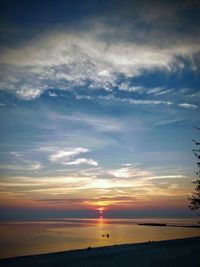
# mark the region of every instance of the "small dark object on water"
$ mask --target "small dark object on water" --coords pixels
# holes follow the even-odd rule
[[[87,250],[91,250],[93,248],[90,246],[85,249]]]
[[[102,237],[106,237],[105,236],[108,238],[111,236],[108,234],[104,235],[103,233]]]

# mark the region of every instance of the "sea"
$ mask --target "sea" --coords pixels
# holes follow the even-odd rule
[[[174,219],[164,218],[149,218],[119,219],[107,219],[102,216],[96,219],[80,218],[47,219],[28,221],[5,221],[0,223],[0,258],[7,258],[19,256],[47,253],[62,251],[66,251],[78,249],[82,249],[113,245],[154,241],[176,239],[190,237],[200,236],[199,218],[178,218]],[[167,224],[167,226],[160,226],[138,225],[139,224],[150,224],[148,223]],[[188,227],[190,226],[197,226],[195,227]]]

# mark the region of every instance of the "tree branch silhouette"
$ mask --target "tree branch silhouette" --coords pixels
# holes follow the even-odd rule
[[[198,170],[196,172],[197,178],[193,183],[195,184],[195,188],[193,193],[192,193],[191,197],[188,198],[190,202],[189,208],[194,211],[200,209],[200,141],[194,140],[195,139],[191,140],[194,142],[197,148],[193,149],[194,154],[197,159],[197,166]],[[195,127],[195,129],[200,130],[200,128],[199,127]]]

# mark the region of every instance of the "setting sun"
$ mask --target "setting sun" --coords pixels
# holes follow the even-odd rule
[[[102,207],[98,208],[98,210],[101,216],[103,213],[104,209],[105,208]]]

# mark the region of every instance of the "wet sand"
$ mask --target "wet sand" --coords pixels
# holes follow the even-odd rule
[[[150,266],[169,267],[196,267],[200,266],[199,256],[200,246],[200,237],[190,238],[173,240],[150,242],[134,244],[129,244],[95,248],[90,248],[82,250],[77,250],[55,253],[43,254],[39,255],[19,257],[8,259],[0,260],[0,267],[6,267],[10,266],[15,267],[64,267],[68,266],[71,267],[110,267],[126,267],[130,266],[137,267]]]

